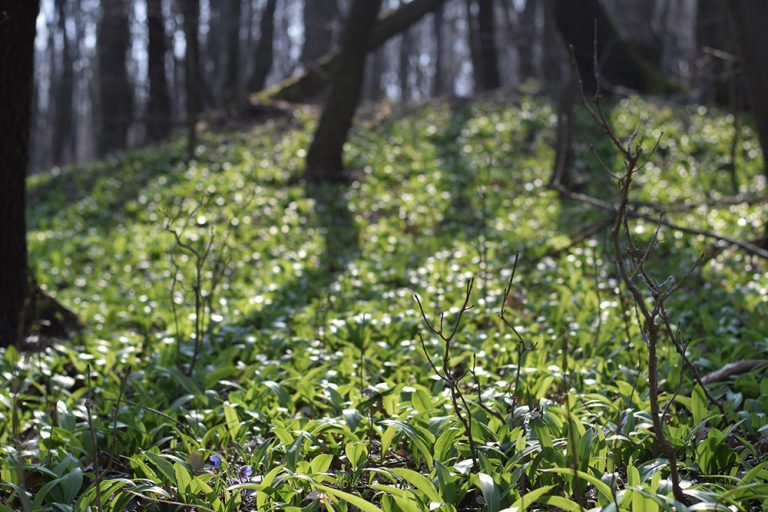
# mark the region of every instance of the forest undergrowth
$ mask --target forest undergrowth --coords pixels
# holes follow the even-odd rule
[[[656,224],[661,210],[666,221],[746,241],[761,238],[768,215],[758,144],[748,124],[705,106],[680,106],[633,98],[614,103],[606,114],[618,138],[631,134],[647,150],[627,195],[633,209],[649,218],[629,218],[620,250],[650,247],[638,271],[672,292],[664,301],[664,315],[677,342],[661,335],[656,350],[660,420],[652,418],[647,325],[617,266],[612,236],[614,214],[546,188],[554,160],[555,113],[545,101],[525,96],[509,106],[490,101],[426,103],[399,116],[397,109],[363,117],[348,143],[349,185],[310,188],[299,179],[316,116],[304,109],[244,132],[203,133],[194,161],[186,163],[184,141],[130,152],[112,159],[35,176],[30,180],[29,244],[37,279],[45,290],[78,314],[85,328],[77,338],[23,354],[7,348],[0,363],[0,510],[340,510],[384,511],[659,510],[763,510],[768,502],[768,375],[758,363],[749,371],[714,374],[733,362],[768,359],[768,262],[737,247]],[[602,165],[618,175],[626,171],[623,157],[584,109],[577,109],[573,168],[578,193],[616,204],[621,192]],[[669,454],[659,442],[658,424],[674,455],[681,495],[673,489]],[[659,294],[643,288],[641,295],[651,303]],[[731,147],[734,125],[740,130],[736,152]]]

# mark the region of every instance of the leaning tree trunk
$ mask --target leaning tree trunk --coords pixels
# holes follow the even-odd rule
[[[261,17],[259,41],[254,52],[255,64],[253,71],[248,83],[248,87],[251,92],[260,91],[264,88],[265,84],[273,63],[274,53],[275,13],[276,12],[277,0],[268,0]]]
[[[171,105],[167,79],[165,62],[167,49],[162,8],[162,0],[146,0],[148,33],[149,37],[148,46],[148,65],[149,91],[147,131],[148,141],[153,142],[161,141],[167,137],[171,128]]]
[[[98,29],[97,44],[99,75],[99,113],[98,154],[103,155],[127,148],[128,132],[133,118],[133,94],[127,71],[126,62],[130,41],[129,16],[130,0],[102,0],[102,12]]]
[[[333,41],[333,26],[339,16],[339,8],[336,0],[304,0],[303,16],[304,26],[304,40],[300,60],[305,67],[311,65],[318,59],[331,50]]]
[[[328,82],[328,77],[332,75],[335,67],[343,62],[338,51],[333,51],[324,55],[298,75],[287,79],[265,92],[264,97],[268,99],[301,102],[311,100],[324,90]],[[414,0],[394,10],[382,14],[372,29],[372,33],[367,51],[376,50],[391,38],[407,29],[418,21],[426,14],[444,4],[446,0]]]
[[[60,79],[55,91],[55,116],[51,154],[52,160],[55,165],[60,165],[74,158],[74,138],[73,133],[74,125],[73,121],[74,59],[67,28],[67,19],[65,5],[65,0],[56,0],[58,30],[62,38],[62,66]]]
[[[185,59],[185,81],[186,103],[187,147],[188,158],[193,159],[196,143],[196,123],[200,108],[200,99],[199,66],[200,58],[198,32],[199,22],[199,0],[182,0],[183,20],[184,33],[186,42]]]
[[[553,0],[553,17],[565,43],[572,46],[578,70],[586,92],[594,91],[596,84],[594,73],[594,42],[596,36],[597,44],[598,73],[603,86],[607,88],[618,86],[626,87],[642,93],[663,93],[675,89],[672,85],[662,77],[656,69],[643,58],[638,50],[620,36],[615,26],[598,0],[583,0],[576,2],[572,0]]]
[[[342,157],[343,153],[343,146],[346,141],[359,100],[363,83],[366,57],[377,16],[382,0],[353,0],[350,9],[341,43],[339,65],[335,68],[331,81],[331,88],[312,142],[307,154],[305,178],[312,183],[331,183],[344,181]]]
[[[39,8],[39,0],[5,2],[5,20],[0,29],[0,102],[4,113],[0,121],[0,188],[0,280],[0,347],[12,345],[21,339],[25,305],[28,294],[25,206],[25,181],[28,158],[34,51],[36,20]]]
[[[225,26],[227,37],[226,71],[223,91],[224,105],[230,105],[235,104],[238,99],[238,89],[240,61],[240,35],[241,13],[241,0],[229,0],[226,11],[226,19]]]
[[[501,86],[501,82],[498,64],[498,52],[495,39],[494,14],[494,4],[493,0],[478,0],[477,31],[477,39],[479,54],[482,64],[481,89],[487,91],[496,89]]]

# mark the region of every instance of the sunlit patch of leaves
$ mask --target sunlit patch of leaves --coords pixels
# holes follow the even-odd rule
[[[338,204],[327,207],[298,180],[314,120],[307,112],[242,133],[204,134],[192,164],[183,163],[183,141],[31,179],[30,247],[37,276],[45,289],[77,312],[88,329],[79,339],[22,356],[9,348],[0,362],[0,510],[30,509],[89,510],[161,510],[186,505],[201,510],[285,510],[442,511],[606,508],[640,510],[672,509],[668,463],[655,452],[643,362],[645,349],[632,311],[617,292],[617,277],[601,233],[555,257],[546,256],[602,215],[544,188],[553,159],[554,119],[550,105],[525,97],[513,106],[484,103],[427,105],[403,117],[360,121],[347,151],[354,184],[333,194]],[[661,348],[662,401],[668,404],[668,435],[676,448],[691,505],[703,510],[759,509],[768,496],[768,377],[755,371],[710,387],[730,415],[726,422],[680,369],[680,356],[667,346]],[[703,373],[737,359],[765,357],[768,277],[764,264],[728,249],[690,278],[682,292],[669,300],[670,314],[690,339],[690,358]],[[639,122],[649,140],[664,132],[658,152],[638,181],[638,201],[702,203],[730,194],[720,164],[728,158],[730,118],[702,107],[666,106],[633,99],[620,102],[611,113],[617,132],[630,133]],[[194,343],[176,332],[190,333],[193,320],[187,300],[177,299],[178,319],[171,314],[174,237],[162,227],[178,206],[196,213],[185,232],[190,240],[204,240],[212,228],[228,237],[227,265],[193,375],[184,374]],[[420,319],[412,297],[417,290],[427,309],[455,314],[469,276],[476,277],[473,305],[452,347],[451,362],[461,369],[475,362],[476,379],[464,379],[478,450],[478,469],[473,474],[467,436],[451,404],[449,389],[434,373],[419,342]],[[747,239],[759,235],[766,210],[760,205],[703,206],[669,214],[677,221]],[[653,270],[677,276],[706,248],[707,242],[663,231]],[[577,143],[576,168],[588,191],[610,200],[612,192],[586,147],[592,142],[605,153],[596,128],[587,124]],[[764,194],[753,132],[742,123],[739,173],[743,193]],[[521,252],[510,318],[531,349],[518,361],[517,341],[496,315],[516,252]],[[562,365],[562,336],[569,337],[568,376]],[[519,401],[513,401],[509,389],[520,367]],[[655,226],[641,223],[638,238],[649,238]],[[193,277],[178,253],[183,284]]]

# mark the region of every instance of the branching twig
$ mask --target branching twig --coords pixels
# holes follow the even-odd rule
[[[474,279],[470,278],[466,283],[464,301],[456,316],[455,323],[448,334],[444,329],[444,313],[440,314],[439,327],[435,327],[426,314],[418,294],[414,294],[414,298],[418,306],[421,317],[427,328],[443,342],[444,348],[442,360],[442,370],[438,370],[437,366],[430,356],[421,333],[418,333],[423,350],[430,365],[435,373],[449,388],[451,395],[451,402],[457,417],[462,424],[470,446],[470,455],[473,463],[472,470],[476,473],[479,469],[477,448],[472,431],[472,418],[471,411],[460,387],[461,380],[464,373],[460,368],[452,368],[450,362],[450,354],[454,338],[459,331],[462,319],[465,312],[472,308],[470,302]]]

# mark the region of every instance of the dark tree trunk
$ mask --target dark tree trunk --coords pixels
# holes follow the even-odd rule
[[[365,92],[364,97],[371,101],[378,101],[384,96],[383,83],[383,77],[385,69],[385,57],[383,49],[374,51],[369,61],[367,75],[365,82]]]
[[[20,341],[26,299],[28,295],[25,205],[25,181],[29,155],[30,114],[33,88],[32,84],[36,20],[39,8],[39,0],[4,2],[5,20],[0,27],[0,103],[3,110],[0,125],[0,207],[0,299],[0,347],[8,346]]]
[[[148,65],[149,93],[147,131],[148,140],[152,142],[161,141],[167,137],[171,128],[171,106],[166,71],[166,56],[167,50],[162,7],[162,0],[146,0],[148,32]]]
[[[518,27],[517,48],[518,58],[519,78],[521,82],[533,77],[535,68],[534,63],[534,48],[537,34],[536,25],[536,0],[526,0],[524,9],[520,18]]]
[[[764,173],[768,178],[768,94],[768,63],[765,52],[768,47],[768,11],[764,0],[728,0],[727,5],[736,38],[736,42],[741,60],[741,65],[749,94],[763,156]]]
[[[475,90],[483,90],[483,65],[480,48],[479,39],[479,32],[477,24],[477,17],[475,11],[477,5],[474,0],[465,0],[467,31],[467,43],[470,55],[470,59],[472,64],[473,76]]]
[[[326,54],[299,75],[288,79],[266,92],[265,96],[271,99],[299,102],[310,100],[323,91],[328,82],[328,78],[333,72],[335,66],[342,63],[339,52],[333,51]],[[414,24],[426,14],[445,3],[445,0],[413,0],[398,9],[383,13],[375,25],[369,44],[368,51],[376,50],[388,40]]]
[[[698,0],[696,14],[696,25],[695,30],[696,44],[700,57],[698,63],[699,76],[697,84],[702,93],[702,101],[712,100],[721,105],[728,105],[733,100],[731,96],[733,79],[733,62],[728,60],[728,55],[736,54],[735,40],[729,21],[729,12],[727,4],[721,0]],[[746,91],[738,91],[742,94]]]
[[[594,53],[595,23],[597,28],[597,47],[598,69],[602,84],[605,89],[617,86],[623,86],[642,93],[656,93],[667,92],[673,88],[640,54],[638,50],[620,36],[611,20],[598,0],[584,0],[577,2],[570,0],[553,0],[553,15],[559,31],[565,43],[573,46],[578,69],[586,92],[595,90],[594,63]]]
[[[344,181],[342,157],[344,144],[347,138],[362,89],[366,57],[380,6],[382,0],[353,0],[349,12],[341,43],[339,65],[334,69],[329,93],[316,131],[308,152],[306,162],[306,179],[312,183],[331,183]]]
[[[64,0],[56,0],[58,28],[62,38],[62,53],[61,74],[58,86],[55,91],[55,116],[51,154],[53,165],[60,165],[74,158],[74,133],[73,112],[74,62],[73,54],[67,29],[67,16]]]
[[[432,92],[433,96],[438,96],[442,95],[446,92],[446,88],[444,70],[444,39],[443,35],[444,13],[444,8],[442,5],[437,8],[433,14],[433,34],[435,45],[435,51],[434,72]]]
[[[410,58],[412,53],[413,39],[410,29],[403,31],[400,37],[400,42],[398,59],[399,71],[398,75],[400,92],[400,99],[404,102],[410,100]],[[401,0],[401,6],[404,4]]]
[[[274,57],[274,46],[275,16],[277,0],[267,0],[260,22],[260,31],[259,40],[254,53],[255,60],[255,64],[253,72],[249,80],[248,87],[249,91],[253,92],[262,90],[265,87],[266,81],[272,66]]]
[[[498,63],[498,52],[495,39],[494,14],[494,0],[478,0],[477,32],[480,57],[482,64],[482,90],[491,90],[499,88],[501,85]]]
[[[130,41],[129,16],[130,0],[102,0],[102,12],[98,29],[97,44],[99,75],[99,111],[98,154],[103,155],[127,148],[128,132],[133,118],[133,94],[127,71],[127,55]]]
[[[240,35],[241,13],[241,0],[229,0],[227,3],[225,28],[227,36],[226,71],[223,95],[225,104],[232,104],[236,103],[238,99],[240,58]]]
[[[303,20],[304,24],[304,41],[301,56],[301,61],[304,66],[308,66],[331,50],[333,41],[333,28],[339,15],[339,9],[337,0],[304,0]]]
[[[227,36],[226,21],[227,15],[225,7],[229,0],[210,0],[208,12],[208,29],[198,62],[199,77],[205,76],[209,78],[204,86],[202,81],[198,80],[198,87],[200,88],[201,100],[208,108],[219,107],[223,98],[224,80],[226,73],[226,52]],[[198,0],[198,21],[200,16],[199,12],[200,8]]]
[[[199,22],[199,0],[182,0],[182,8],[184,32],[186,42],[185,61],[186,120],[188,141],[188,156],[191,160],[194,156],[194,149],[196,145],[196,123],[200,108],[200,101],[199,64],[200,60],[198,32]]]

